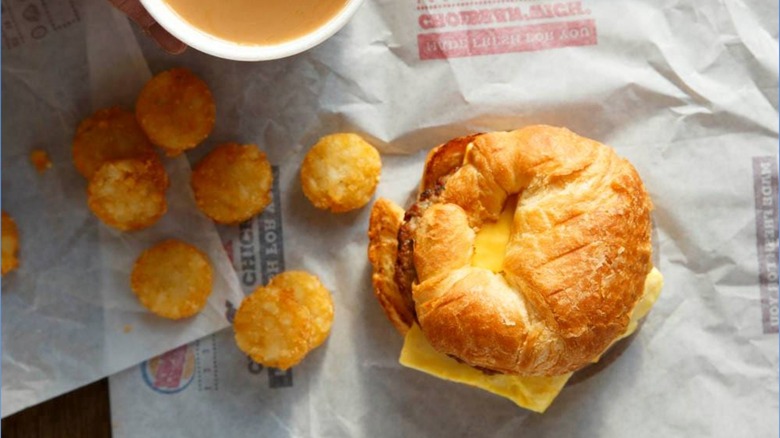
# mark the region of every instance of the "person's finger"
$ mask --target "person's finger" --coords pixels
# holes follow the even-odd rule
[[[112,5],[124,13],[134,22],[143,29],[145,33],[154,39],[162,49],[172,54],[179,54],[186,50],[187,46],[168,32],[154,20],[154,18],[148,13],[139,0],[109,0]]]
[[[182,42],[165,30],[162,26],[155,22],[152,26],[148,27],[146,31],[158,44],[162,48],[169,53],[174,54],[179,54],[183,52],[187,49],[187,45]]]
[[[153,18],[145,9],[139,0],[109,0],[115,7],[124,13],[139,26],[144,29],[146,29],[155,23]]]

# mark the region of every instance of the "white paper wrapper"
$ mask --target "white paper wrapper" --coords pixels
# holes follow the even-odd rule
[[[774,436],[778,428],[777,259],[777,5],[759,1],[707,3],[690,0],[662,3],[648,0],[564,2],[536,1],[468,2],[388,2],[368,0],[348,26],[325,44],[297,58],[248,65],[219,60],[192,52],[177,58],[165,56],[143,38],[139,40],[152,72],[180,64],[191,67],[211,84],[218,106],[217,129],[209,142],[192,155],[196,159],[218,141],[256,142],[278,168],[276,207],[246,227],[221,229],[246,291],[279,269],[305,269],[317,274],[334,293],[336,317],[330,339],[289,374],[259,369],[236,349],[229,329],[111,378],[112,421],[116,437],[175,436],[518,436]],[[361,132],[383,152],[383,176],[377,194],[406,205],[417,186],[425,151],[444,140],[470,132],[514,128],[534,123],[561,125],[611,145],[636,165],[654,199],[661,269],[666,279],[665,291],[636,338],[619,359],[589,379],[566,388],[544,415],[533,414],[490,394],[400,367],[397,361],[402,341],[385,319],[370,290],[370,269],[365,256],[368,208],[342,216],[316,211],[302,195],[297,171],[304,152],[319,136],[337,131]],[[520,7],[519,22],[473,24],[484,16],[461,11]],[[106,44],[136,44],[119,34],[106,36]],[[67,95],[83,96],[75,86]]]
[[[168,192],[168,213],[154,227],[134,233],[119,233],[99,223],[86,206],[86,182],[71,163],[71,141],[78,123],[97,109],[118,104],[132,110],[134,100],[150,73],[126,19],[101,3],[87,7],[73,3],[54,6],[35,1],[22,4],[3,0],[3,68],[2,171],[3,208],[15,218],[21,235],[20,268],[2,279],[2,416],[6,415],[124,369],[150,357],[212,333],[227,326],[226,301],[240,302],[241,290],[214,225],[197,211],[189,186],[190,172],[187,159],[164,160],[172,184]],[[184,321],[169,321],[155,316],[142,307],[129,288],[129,277],[134,261],[143,250],[166,237],[177,237],[198,247],[208,255],[214,267],[214,291],[203,313]],[[29,152],[37,148],[48,151],[54,166],[40,175],[29,161]],[[8,20],[15,20],[15,27],[7,27]]]
[[[737,2],[588,1],[560,6],[548,1],[520,1],[480,6],[475,3],[417,9],[426,3],[367,1],[346,29],[318,48],[293,59],[259,64],[232,64],[195,53],[168,58],[141,39],[153,71],[182,63],[204,73],[215,86],[225,137],[257,142],[278,166],[286,269],[307,269],[319,275],[335,296],[336,316],[330,340],[292,371],[292,377],[256,367],[236,349],[229,330],[190,346],[193,368],[170,366],[183,390],[168,395],[165,386],[149,383],[154,368],[147,363],[110,378],[113,428],[116,437],[169,436],[515,436],[650,437],[775,436],[778,426],[777,262],[776,179],[777,157],[777,5]],[[662,296],[632,344],[615,362],[583,382],[568,386],[544,415],[534,414],[480,390],[445,382],[398,365],[401,342],[372,295],[366,253],[368,208],[341,216],[316,211],[301,194],[297,169],[305,151],[319,136],[337,131],[360,131],[383,152],[384,168],[378,193],[406,206],[417,185],[426,150],[447,139],[470,132],[514,128],[534,123],[561,125],[611,145],[636,165],[654,199],[661,269],[667,280]],[[460,31],[510,27],[538,24],[541,34],[557,29],[589,29],[595,37],[580,37],[579,46],[554,48],[518,42],[489,49],[508,53],[483,56],[472,38],[464,50]],[[527,14],[546,7],[585,14],[509,24],[442,27],[438,38],[422,25],[437,20],[423,14],[515,7]],[[452,49],[450,59],[435,59],[438,52],[425,43],[438,40]],[[245,252],[263,253],[266,246],[258,235]],[[527,35],[528,28],[495,31],[493,35]],[[593,20],[578,27],[563,22]],[[235,234],[222,235],[236,247]]]

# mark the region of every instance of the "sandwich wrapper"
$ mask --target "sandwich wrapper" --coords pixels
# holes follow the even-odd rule
[[[72,164],[71,142],[79,122],[97,109],[118,104],[131,111],[138,92],[151,75],[126,19],[106,8],[63,2],[62,6],[39,2],[16,3],[3,0],[3,31],[2,206],[16,221],[20,235],[20,268],[2,278],[2,416],[7,415],[122,370],[158,354],[213,333],[229,325],[225,317],[228,302],[238,303],[242,297],[240,286],[213,223],[197,211],[189,185],[190,168],[186,158],[163,159],[170,178],[167,214],[150,229],[124,234],[99,223],[87,207],[86,182]],[[157,317],[141,306],[130,289],[130,273],[135,260],[143,250],[167,237],[179,238],[200,248],[211,260],[214,272],[214,289],[202,314],[184,321],[172,321]],[[30,151],[40,148],[49,154],[53,166],[40,175],[29,161]]]
[[[240,63],[215,59],[191,50],[178,58],[163,54],[139,32],[134,37],[114,30],[114,21],[92,19],[107,14],[103,2],[80,3],[81,28],[61,37],[58,45],[81,54],[91,45],[140,49],[152,72],[186,65],[209,82],[217,103],[217,126],[210,139],[189,155],[195,161],[221,141],[255,143],[267,153],[277,173],[274,202],[262,215],[247,223],[218,230],[244,293],[285,269],[304,269],[316,274],[334,295],[335,319],[330,339],[291,371],[283,372],[255,365],[236,348],[229,328],[133,366],[110,378],[113,433],[118,437],[163,436],[518,436],[773,436],[778,429],[777,246],[778,6],[757,1],[708,4],[687,0],[664,4],[650,1],[598,2],[503,1],[499,2],[383,2],[367,0],[346,28],[315,49],[289,59],[260,63]],[[582,135],[608,143],[637,167],[654,201],[659,268],[666,278],[663,293],[641,328],[622,354],[595,374],[565,388],[544,415],[534,414],[491,394],[399,366],[398,359],[403,340],[385,318],[372,293],[366,250],[369,207],[339,216],[314,209],[302,194],[297,172],[305,152],[320,136],[340,131],[359,132],[383,153],[383,174],[377,193],[406,207],[416,192],[426,151],[449,138],[474,132],[515,128],[537,123],[565,126]],[[65,71],[56,91],[75,101],[95,92]],[[102,34],[99,40],[84,38],[89,31]],[[142,78],[145,65],[131,64]]]

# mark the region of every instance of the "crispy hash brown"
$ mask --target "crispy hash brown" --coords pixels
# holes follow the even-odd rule
[[[263,211],[270,202],[273,176],[271,167],[264,153],[254,145],[241,145],[234,143],[228,143],[216,147],[193,168],[191,184],[198,208],[214,221],[225,224],[232,224],[244,221]]]
[[[18,229],[15,222],[11,216],[4,211],[2,213],[2,221],[1,225],[2,229],[2,275],[4,275],[18,267],[19,263],[17,256],[19,248],[19,236]]]
[[[95,173],[88,186],[88,207],[103,223],[123,231],[137,230],[151,226],[167,212],[166,191],[169,184],[169,179],[159,159],[155,158],[150,160],[128,159],[106,163]]]
[[[234,320],[235,339],[238,347],[255,361],[266,366],[282,369],[287,369],[299,363],[309,351],[309,340],[312,335],[312,323],[310,311],[295,299],[291,290],[268,288],[261,288],[255,290],[250,296],[243,300]]]
[[[287,369],[299,363],[310,351],[323,343],[330,331],[334,314],[331,295],[315,276],[302,271],[291,271],[276,275],[266,287],[259,287],[241,303],[234,320],[235,339],[238,347],[255,361],[266,366]]]
[[[283,290],[292,291],[294,299],[309,310],[313,326],[312,334],[310,338],[309,349],[315,348],[322,344],[329,335],[334,315],[333,301],[330,293],[319,280],[316,276],[303,271],[288,271],[272,278],[268,287]]]
[[[356,134],[334,134],[323,137],[309,150],[303,161],[300,174],[302,188],[305,195],[317,208],[329,210],[333,212],[345,212],[362,207],[368,203],[373,195],[378,184],[382,166],[379,151]]]
[[[72,146],[72,154],[75,167],[88,181],[100,167],[107,162],[121,159],[134,158],[149,159],[155,155],[154,148],[144,133],[136,120],[135,115],[118,107],[113,107],[99,110],[79,124]]]
[[[205,82],[185,68],[175,68],[158,74],[146,84],[139,95],[136,105],[136,116],[143,130],[154,144],[164,149],[168,156],[176,156],[188,149],[195,147],[209,135],[213,128],[215,122],[216,108],[210,91]]]
[[[161,242],[144,251],[135,263],[131,276],[131,288],[143,306],[155,314],[170,319],[178,319],[190,317],[201,311],[205,305],[212,290],[213,273],[211,265],[206,255],[193,246],[175,239],[170,239]]]

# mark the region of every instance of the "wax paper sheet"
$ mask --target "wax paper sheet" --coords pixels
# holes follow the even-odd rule
[[[148,358],[225,328],[227,303],[240,301],[241,289],[214,225],[197,211],[189,186],[189,163],[185,157],[164,161],[171,183],[168,193],[168,212],[161,221],[146,230],[123,234],[101,224],[86,208],[86,181],[76,170],[71,161],[71,141],[79,121],[97,109],[118,104],[130,110],[139,91],[151,74],[125,18],[102,4],[67,2],[55,4],[42,1],[22,2],[3,0],[2,105],[2,208],[14,217],[21,235],[20,268],[2,278],[2,416],[7,415],[126,368]],[[129,288],[129,276],[134,261],[143,250],[168,236],[183,239],[206,252],[214,268],[214,290],[203,313],[183,321],[170,321],[153,315],[142,307]],[[27,158],[33,149],[44,149],[52,159],[52,167],[40,175]]]
[[[153,70],[183,63],[204,73],[221,91],[220,111],[231,120],[224,137],[256,142],[279,167],[277,202],[283,224],[261,218],[252,227],[223,234],[246,290],[272,276],[262,257],[276,241],[284,240],[284,269],[306,269],[319,275],[335,296],[336,318],[329,341],[288,374],[261,368],[239,353],[228,330],[110,378],[114,432],[117,437],[165,436],[475,436],[688,437],[775,436],[778,428],[777,247],[777,5],[764,2],[630,1],[397,2],[368,0],[346,28],[318,48],[290,59],[256,64],[229,63],[192,52],[177,58],[164,56],[140,35],[138,39]],[[302,194],[297,176],[304,152],[319,136],[342,130],[361,133],[383,152],[383,175],[377,194],[406,205],[415,192],[426,150],[450,138],[471,132],[514,128],[534,123],[560,125],[609,144],[635,164],[654,199],[659,266],[667,281],[662,296],[635,339],[622,354],[599,371],[567,387],[544,415],[531,413],[492,395],[403,368],[397,363],[402,340],[385,319],[370,290],[370,268],[366,259],[368,208],[342,216],[315,211]],[[171,379],[153,379],[162,360]]]
[[[254,142],[268,154],[277,171],[274,207],[248,224],[219,230],[245,292],[282,269],[305,269],[317,274],[333,293],[337,313],[330,339],[289,373],[256,366],[236,349],[228,329],[131,368],[111,378],[112,423],[116,437],[307,436],[694,436],[775,436],[778,428],[777,247],[777,148],[778,126],[777,5],[758,1],[524,1],[400,2],[368,0],[347,27],[318,48],[287,60],[250,64],[219,60],[191,51],[180,57],[165,56],[142,36],[107,35],[105,44],[139,44],[152,72],[184,64],[203,76],[212,87],[218,103],[218,124],[212,139],[189,156],[196,160],[218,141]],[[635,164],[654,200],[659,266],[667,281],[662,296],[633,342],[619,357],[592,376],[567,387],[544,415],[533,414],[490,394],[400,367],[397,360],[402,341],[385,319],[371,292],[365,249],[368,208],[339,216],[315,210],[302,194],[297,174],[303,154],[320,136],[341,130],[361,133],[383,152],[383,175],[377,194],[406,205],[416,189],[426,150],[443,141],[470,132],[515,128],[534,123],[558,124],[611,145]]]

